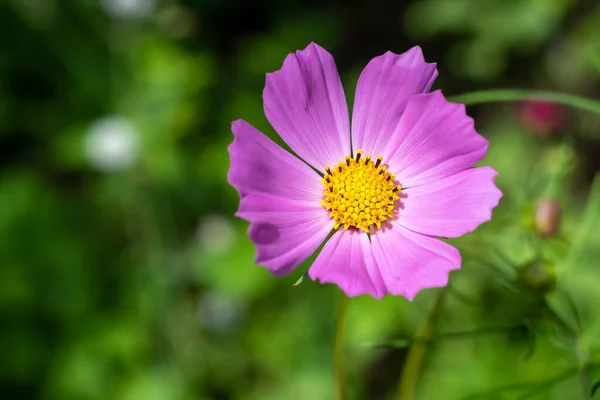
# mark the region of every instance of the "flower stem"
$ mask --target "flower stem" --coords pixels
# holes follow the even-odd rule
[[[413,398],[417,385],[423,361],[429,340],[432,337],[440,315],[444,305],[448,288],[444,287],[439,292],[436,298],[433,306],[428,315],[426,320],[419,330],[416,336],[423,340],[414,342],[410,348],[403,368],[397,392],[397,400],[410,400]]]
[[[592,389],[593,383],[588,366],[584,364],[580,369],[579,374],[580,372],[580,380],[583,398],[584,399],[592,399]]]
[[[334,372],[337,390],[337,396],[338,400],[345,400],[347,397],[345,375],[344,352],[344,335],[345,321],[348,304],[348,297],[342,292],[339,304],[336,324],[334,350]]]
[[[503,89],[495,89],[491,90],[476,91],[448,97],[448,101],[470,105],[495,102],[509,102],[527,100],[538,100],[561,104],[572,107],[581,109],[596,114],[600,114],[600,101],[593,99],[578,96],[565,93],[541,90]]]

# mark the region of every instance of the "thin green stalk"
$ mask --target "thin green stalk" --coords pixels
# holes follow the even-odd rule
[[[439,291],[434,304],[428,315],[426,320],[419,330],[416,336],[423,340],[414,342],[409,350],[405,364],[403,368],[397,392],[397,400],[411,400],[415,393],[419,378],[423,361],[425,356],[429,340],[433,335],[440,315],[443,308],[448,291],[448,287],[444,287]]]
[[[600,100],[591,99],[574,95],[558,92],[539,90],[507,89],[494,89],[488,90],[471,92],[448,97],[448,100],[453,102],[460,103],[467,105],[496,102],[509,102],[527,100],[540,100],[550,102],[558,103],[591,112],[600,115]]]
[[[337,390],[337,396],[338,400],[346,400],[347,396],[345,373],[344,352],[344,338],[345,320],[347,312],[348,302],[348,297],[342,292],[339,304],[336,324],[334,350],[334,372]]]
[[[579,371],[580,380],[583,398],[584,399],[592,399],[592,392],[593,382],[588,366],[584,364],[581,367]]]
[[[369,343],[364,346],[373,349],[392,349],[407,348],[417,342],[423,342],[428,343],[446,340],[458,340],[471,337],[478,337],[486,335],[490,335],[505,334],[510,331],[521,331],[524,327],[521,325],[516,325],[514,326],[509,326],[487,327],[474,329],[467,331],[448,332],[432,335],[427,339],[419,337],[408,337],[387,342],[379,343]]]

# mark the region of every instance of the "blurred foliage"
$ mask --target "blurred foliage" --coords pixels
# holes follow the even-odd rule
[[[332,355],[338,288],[305,280],[293,287],[311,261],[281,280],[253,264],[254,248],[245,234],[246,223],[232,218],[239,198],[226,181],[231,120],[244,118],[275,139],[262,111],[261,94],[265,73],[279,68],[285,55],[315,40],[334,54],[351,104],[354,85],[367,60],[387,50],[401,52],[418,43],[429,61],[437,61],[440,75],[435,85],[449,95],[490,88],[547,88],[593,97],[600,87],[600,5],[593,1],[557,0],[457,0],[316,2],[157,0],[5,0],[0,3],[0,283],[0,385],[3,399],[334,399]],[[416,393],[417,399],[590,399],[600,377],[600,179],[593,179],[600,167],[600,117],[573,109],[529,102],[469,107],[480,132],[491,141],[486,163],[500,171],[497,180],[505,195],[492,220],[473,233],[452,241],[463,253],[464,269],[452,273],[450,289],[427,350]],[[407,351],[439,291],[434,289],[421,292],[413,302],[391,297],[377,301],[367,297],[351,298],[346,325],[348,384],[352,399],[393,399]],[[559,217],[537,210],[539,199],[551,199],[560,209]],[[559,227],[550,233],[535,230],[553,223],[539,218],[560,218]]]

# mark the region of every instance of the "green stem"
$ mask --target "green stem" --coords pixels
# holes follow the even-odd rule
[[[422,364],[425,356],[429,339],[432,337],[440,315],[443,308],[448,291],[448,287],[444,287],[439,291],[434,304],[428,315],[426,320],[416,335],[423,340],[414,343],[409,350],[398,387],[397,396],[397,400],[412,400],[417,386]]]
[[[449,101],[471,105],[495,102],[509,102],[527,100],[538,100],[562,104],[594,113],[600,115],[600,101],[574,95],[558,92],[539,90],[505,89],[495,89],[493,90],[477,91],[448,97]]]
[[[580,375],[580,380],[583,398],[584,399],[592,399],[592,392],[591,394],[593,383],[588,366],[584,364],[580,369],[579,373]]]
[[[407,348],[417,342],[431,343],[435,341],[450,340],[455,340],[472,337],[478,337],[486,335],[505,334],[510,331],[519,331],[523,330],[523,326],[519,325],[513,326],[504,326],[479,328],[467,331],[448,332],[432,335],[427,339],[419,337],[398,339],[388,342],[371,344],[367,344],[367,347],[373,349],[392,349]]]
[[[336,323],[334,351],[334,371],[336,384],[337,388],[338,400],[345,400],[347,396],[345,377],[344,350],[344,336],[345,320],[347,312],[348,302],[348,297],[342,292],[339,305]]]

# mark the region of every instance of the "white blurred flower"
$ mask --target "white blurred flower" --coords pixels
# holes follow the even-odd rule
[[[203,250],[204,251],[214,253],[224,253],[228,251],[234,246],[236,238],[235,231],[233,225],[229,219],[221,215],[215,214],[207,216],[200,221],[198,229],[198,239]]]
[[[200,297],[198,305],[198,312],[202,324],[206,329],[215,333],[227,333],[233,331],[242,321],[244,313],[244,308],[238,299],[228,296],[216,291],[211,291]]]
[[[131,125],[127,119],[120,117],[113,116],[100,119],[91,124],[86,133],[85,142],[85,150],[88,161],[94,168],[104,172],[113,172],[125,169],[133,164],[137,159],[139,152],[139,135],[136,129]]]
[[[156,6],[156,0],[101,0],[101,4],[107,13],[116,18],[142,19],[147,17],[152,14]]]

